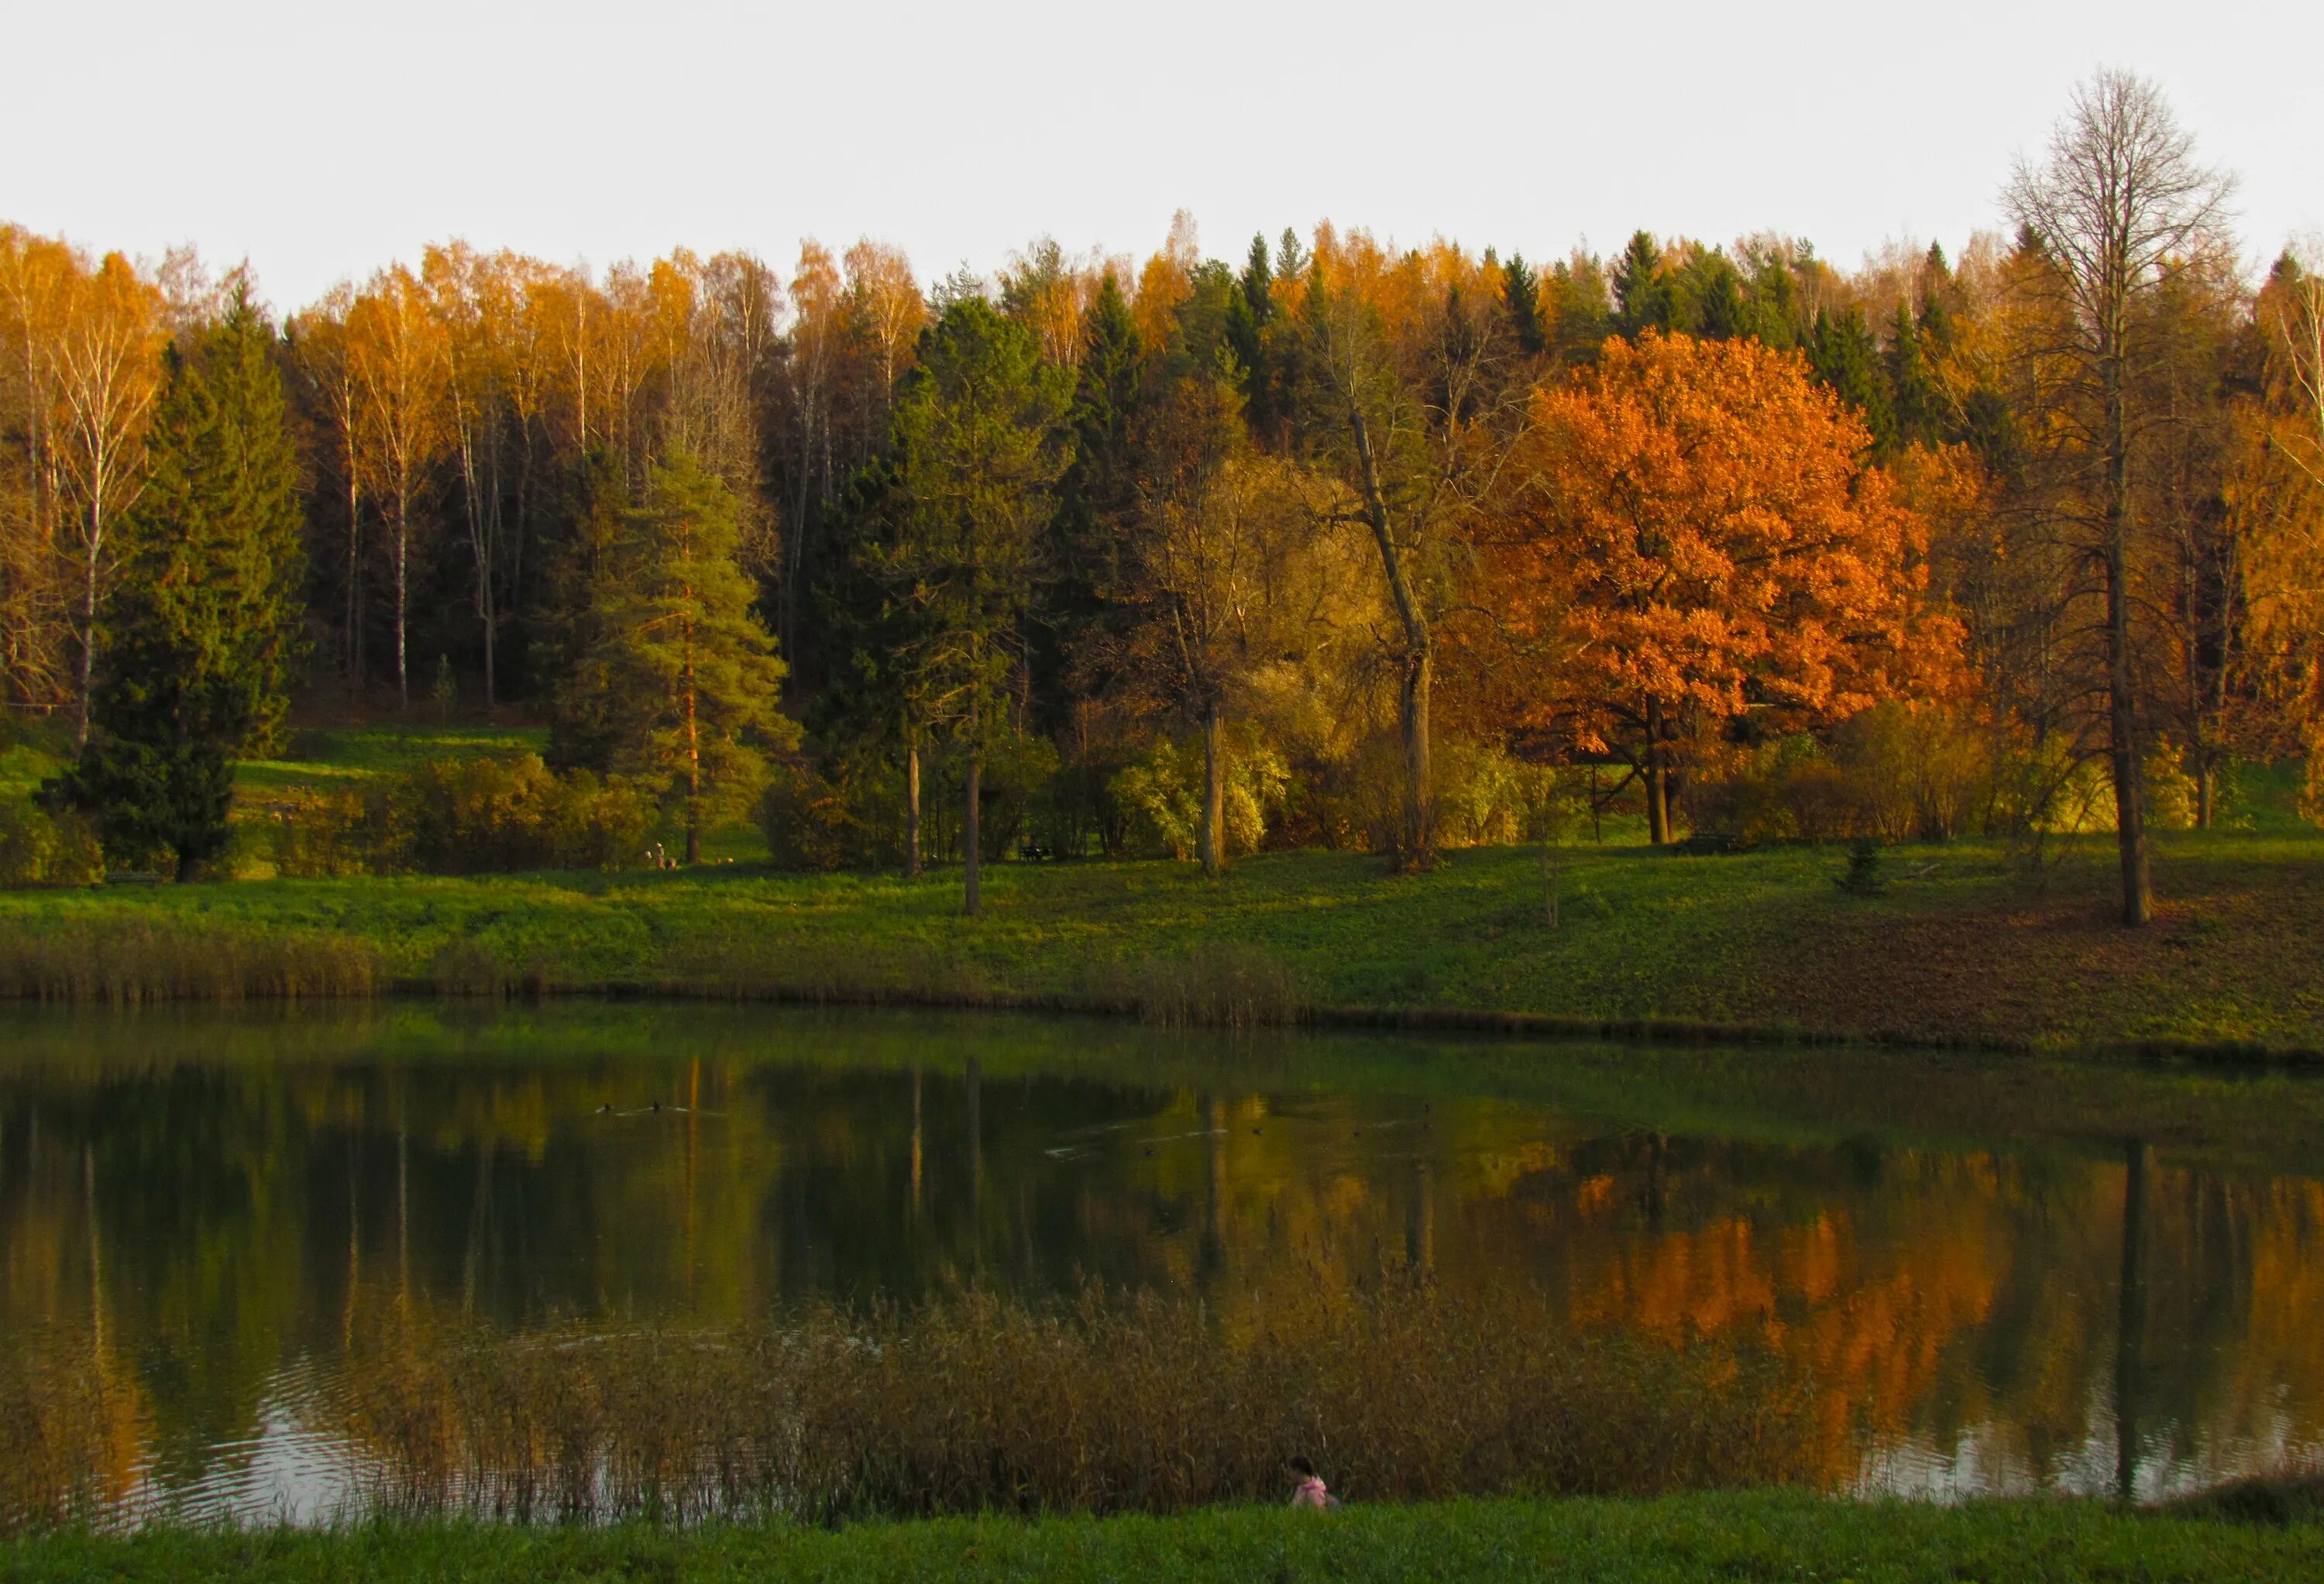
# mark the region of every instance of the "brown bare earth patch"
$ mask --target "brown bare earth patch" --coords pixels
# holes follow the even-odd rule
[[[2159,870],[2163,896],[2153,925],[2135,931],[2120,925],[2108,872],[2094,864],[2056,878],[2037,892],[2015,888],[1934,906],[1923,898],[1811,917],[1766,977],[1761,1013],[1814,1028],[2057,1044],[2232,1040],[2251,1026],[2254,1007],[2273,1008],[2268,1023],[2284,1027],[2287,1008],[2298,1045],[2324,1046],[2324,871],[2311,862],[2208,862]]]

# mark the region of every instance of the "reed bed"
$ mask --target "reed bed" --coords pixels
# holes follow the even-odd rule
[[[567,1329],[521,1337],[394,1328],[367,1339],[368,1364],[349,1369],[348,1427],[377,1469],[374,1507],[399,1514],[572,1519],[781,1516],[813,1522],[987,1512],[1166,1513],[1282,1495],[1284,1459],[1305,1451],[1352,1498],[1406,1501],[1499,1493],[1648,1494],[1724,1487],[1829,1483],[1801,1386],[1770,1353],[1750,1348],[1572,1338],[1544,1299],[1513,1292],[1462,1296],[1395,1281],[1355,1295],[1314,1296],[1231,1318],[1187,1299],[1085,1292],[1074,1303],[1031,1304],[972,1293],[908,1308],[817,1309],[786,1327],[706,1334]]]
[[[15,922],[0,923],[0,999],[73,1004],[124,1005],[177,1000],[224,1001],[373,996],[385,990],[390,981],[384,953],[374,944],[352,935],[315,930],[273,931],[210,923],[195,926],[167,920],[124,919],[32,927]]]
[[[1170,1027],[1203,1027],[1242,1029],[1290,1025],[1301,1021],[1310,1002],[1305,985],[1281,957],[1263,948],[1242,944],[1201,945],[1184,954],[1148,955],[1117,994],[1135,1006],[1143,1020]]]
[[[1307,1295],[1223,1313],[1190,1298],[1087,1289],[1073,1299],[1035,1303],[972,1291],[908,1307],[814,1308],[779,1326],[689,1331],[564,1325],[515,1334],[390,1308],[357,1322],[298,1412],[304,1428],[339,1444],[333,1468],[354,1472],[359,1502],[342,1517],[465,1517],[539,1522],[779,1518],[828,1524],[864,1518],[978,1514],[1159,1513],[1282,1497],[1284,1459],[1305,1452],[1348,1498],[1369,1503],[1505,1494],[1642,1495],[1769,1484],[1828,1487],[1850,1471],[1831,1466],[1797,1370],[1760,1348],[1573,1336],[1555,1303],[1519,1288],[1462,1295],[1397,1278],[1350,1294],[1311,1282]],[[129,1500],[168,1512],[170,1493],[139,1487],[152,1428],[134,1379],[93,1376],[88,1331],[66,1329],[14,1336],[0,1352],[0,1533],[137,1521]]]

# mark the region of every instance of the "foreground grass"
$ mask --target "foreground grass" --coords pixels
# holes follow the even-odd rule
[[[2324,1524],[2242,1524],[2209,1517],[2128,1513],[2086,1501],[1982,1503],[1953,1507],[1838,1501],[1787,1495],[1725,1493],[1641,1502],[1503,1500],[1405,1506],[1353,1506],[1326,1515],[1264,1508],[1215,1509],[1178,1517],[987,1519],[865,1524],[835,1532],[784,1527],[713,1527],[683,1533],[639,1524],[592,1530],[376,1524],[332,1533],[160,1531],[121,1540],[64,1534],[0,1546],[0,1579],[75,1581],[237,1579],[265,1584],[335,1580],[720,1580],[751,1579],[1361,1579],[1550,1578],[1640,1584],[1736,1579],[1855,1579],[1868,1584],[1964,1580],[2266,1580],[2324,1574]]]
[[[0,896],[0,929],[16,960],[42,940],[71,939],[84,955],[122,969],[139,930],[204,938],[324,937],[364,943],[378,956],[377,976],[467,989],[528,981],[547,989],[641,988],[842,999],[1139,999],[1160,971],[1276,980],[1275,995],[1308,1005],[1486,1009],[1603,1020],[1660,1018],[2065,1048],[2153,1040],[2324,1045],[2324,842],[2312,835],[2226,833],[2165,836],[2157,846],[2158,923],[2133,933],[2112,922],[2112,854],[2094,842],[2031,883],[2001,851],[1973,843],[1892,852],[1886,893],[1855,898],[1833,884],[1844,859],[1832,851],[1794,847],[1720,858],[1681,858],[1638,849],[1575,850],[1563,868],[1561,928],[1545,924],[1537,853],[1517,849],[1462,852],[1429,877],[1392,877],[1370,855],[1310,852],[1250,858],[1216,883],[1169,862],[1001,864],[990,872],[986,917],[959,917],[957,876],[781,875],[739,864],[685,871],[232,882]]]

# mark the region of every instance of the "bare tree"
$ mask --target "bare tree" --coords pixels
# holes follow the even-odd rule
[[[60,514],[79,582],[76,742],[86,744],[99,610],[112,562],[111,530],[143,488],[143,437],[147,419],[161,384],[161,295],[116,253],[75,281],[68,295],[66,315],[49,347],[49,380],[58,408],[50,428],[62,499],[71,511]]]
[[[409,708],[409,563],[416,523],[414,511],[444,446],[446,338],[443,327],[431,313],[422,286],[409,270],[399,264],[377,275],[349,311],[350,352],[362,399],[363,421],[370,439],[357,451],[375,472],[371,493],[385,507],[392,539],[395,649],[399,708]]]
[[[2143,926],[2153,914],[2132,630],[2131,541],[2135,528],[2132,485],[2148,423],[2137,398],[2150,354],[2138,335],[2144,308],[2179,272],[2226,245],[2225,226],[2233,179],[2196,161],[2191,136],[2181,130],[2156,85],[2126,72],[2106,69],[2079,88],[2039,162],[2021,159],[2005,195],[2011,216],[2034,236],[2055,267],[2044,277],[2063,299],[2070,344],[2059,349],[2073,365],[2088,405],[2081,422],[2091,475],[2079,493],[2088,553],[2098,565],[2105,592],[2104,648],[2108,756],[2116,797],[2125,925]]]

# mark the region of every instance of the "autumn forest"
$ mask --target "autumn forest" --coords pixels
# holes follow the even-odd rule
[[[179,253],[152,263],[0,227],[0,690],[23,730],[47,730],[68,762],[9,823],[21,879],[77,861],[222,872],[235,760],[270,757],[295,711],[407,721],[459,710],[547,724],[538,760],[432,767],[402,810],[320,796],[275,812],[281,872],[636,862],[659,832],[691,861],[718,828],[757,824],[776,862],[807,869],[965,863],[971,912],[981,863],[1009,855],[1169,852],[1214,870],[1262,847],[1358,847],[1423,870],[1444,851],[1629,817],[1653,843],[2114,832],[2127,921],[2150,914],[2145,829],[2220,819],[2240,769],[2324,753],[2324,262],[2286,252],[2253,274],[2229,226],[2231,191],[2150,84],[2101,74],[2002,188],[1996,228],[1957,247],[1900,243],[1849,270],[1774,233],[1725,244],[1637,233],[1618,252],[1545,258],[1437,238],[1413,247],[1326,222],[1209,257],[1187,216],[1143,260],[1030,243],[990,273],[924,281],[893,248],[806,243],[788,264],[686,251],[594,272],[446,241],[276,318],[250,276]],[[547,809],[530,835],[480,807]]]

